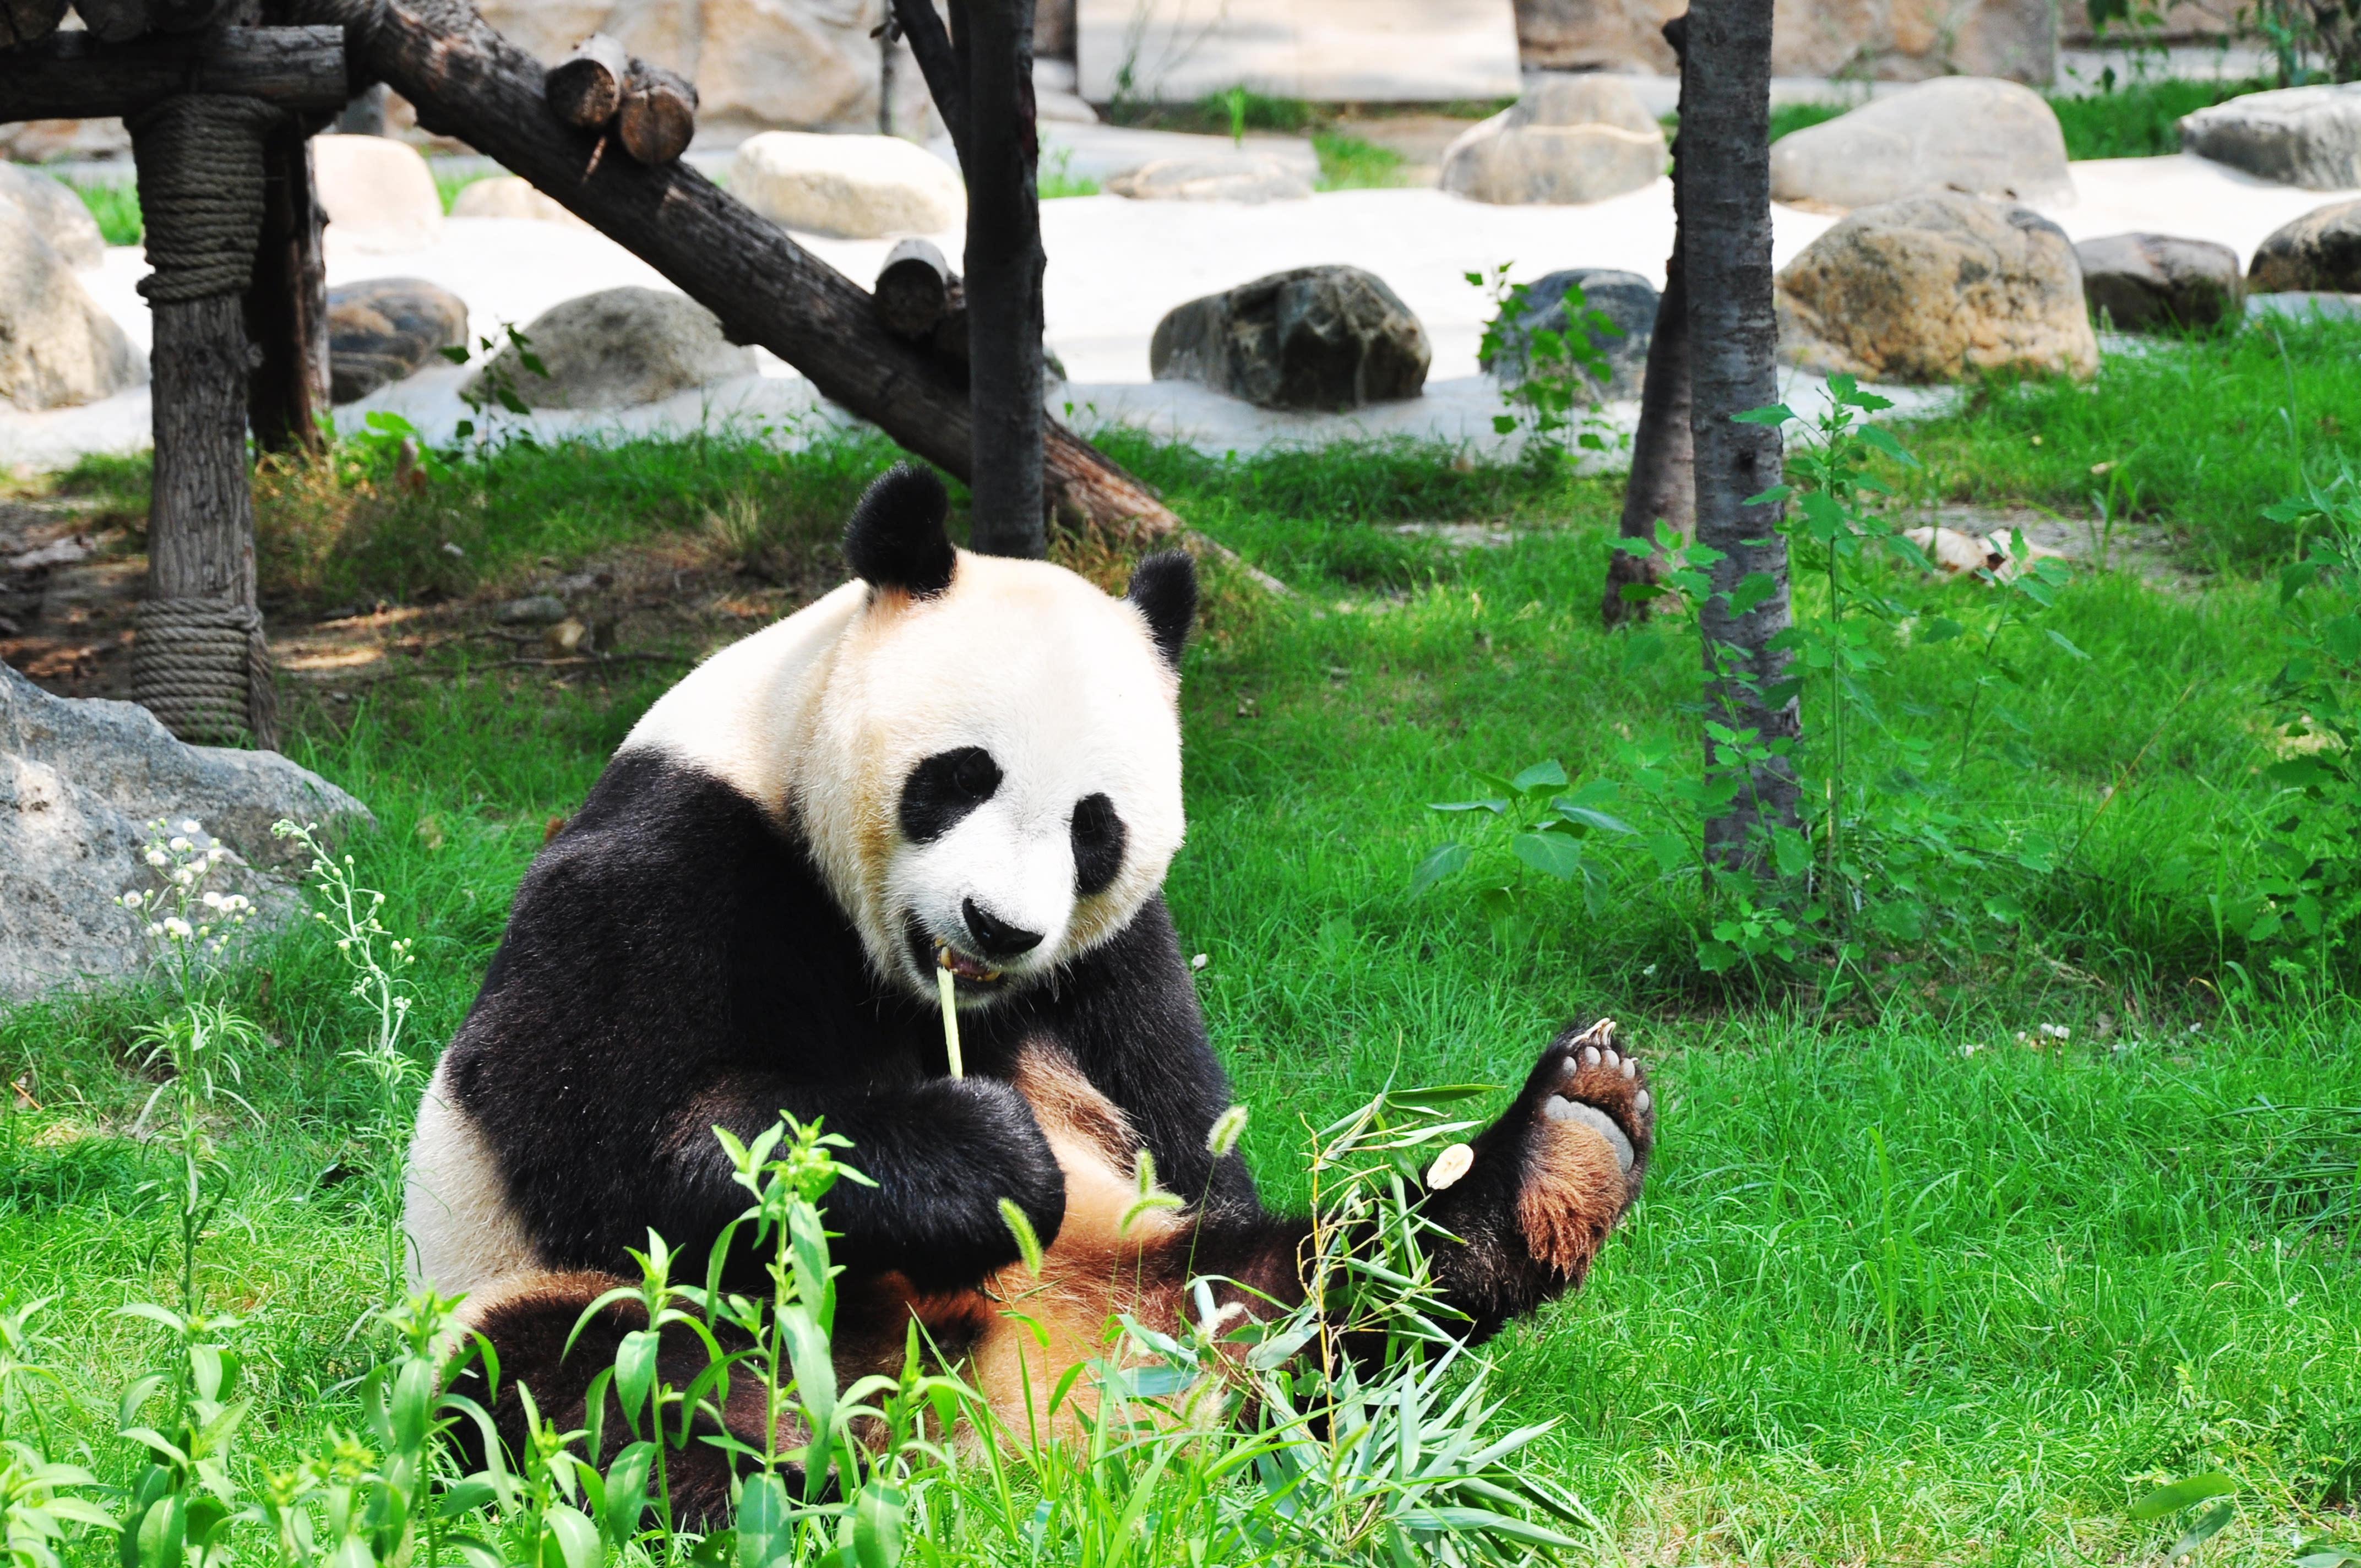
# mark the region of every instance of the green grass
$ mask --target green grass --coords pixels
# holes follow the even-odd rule
[[[2227,1467],[2248,1496],[2212,1563],[2282,1563],[2290,1525],[2349,1526],[2361,1441],[2361,1329],[2350,1190],[2306,1179],[2361,1153],[2361,1118],[2278,1110],[2361,1105],[2361,1018],[2347,997],[2253,989],[2261,959],[2215,926],[2211,901],[2251,876],[2246,830],[2272,806],[2257,697],[2276,661],[2270,589],[2235,575],[2187,595],[2112,577],[2070,587],[2053,622],[2087,660],[2032,635],[2012,648],[2015,727],[1948,777],[1994,843],[2041,833],[2076,847],[2058,872],[2018,887],[2033,913],[1968,972],[1909,965],[1882,1002],[1820,1014],[1808,990],[1723,985],[1696,972],[1697,877],[1620,855],[1597,901],[1546,883],[1530,941],[1499,944],[1461,886],[1409,895],[1409,868],[1443,830],[1424,803],[1464,796],[1471,773],[1557,756],[1579,777],[1617,776],[1629,746],[1692,755],[1688,628],[1607,635],[1595,609],[1616,507],[1613,487],[1399,444],[1233,461],[1109,437],[1191,523],[1300,590],[1279,602],[1216,572],[1182,685],[1191,827],[1169,891],[1217,1045],[1255,1114],[1247,1151],[1274,1201],[1302,1201],[1301,1130],[1392,1081],[1514,1080],[1558,1021],[1612,1010],[1656,1072],[1664,1135],[1649,1193],[1582,1293],[1509,1333],[1497,1347],[1517,1418],[1558,1420],[1543,1458],[1599,1513],[1631,1563],[2047,1563],[2154,1561],[2170,1532],[2126,1521],[2125,1505],[2156,1478]],[[577,691],[445,664],[335,707],[290,692],[291,753],[368,800],[379,824],[350,847],[395,931],[420,938],[418,1042],[439,1046],[465,1012],[548,817],[569,812],[666,676],[635,664]],[[265,495],[264,566],[285,598],[427,598],[493,587],[543,554],[569,563],[671,532],[750,496],[805,574],[834,575],[833,530],[885,446],[841,442],[788,456],[719,441],[511,449],[415,498],[344,502],[290,481]],[[361,1163],[365,1091],[333,1058],[364,1033],[332,951],[306,927],[250,954],[234,988],[274,1038],[246,1084],[258,1121],[224,1117],[225,1184],[207,1284],[245,1316],[258,1381],[254,1461],[283,1464],[332,1424],[349,1424],[363,1349],[345,1333],[378,1288],[368,1184],[324,1175]],[[115,1310],[161,1287],[160,1157],[127,1127],[152,1084],[126,1066],[126,1041],[160,1003],[138,991],[0,1013],[0,1072],[42,1106],[0,1118],[0,1291],[45,1296],[76,1411],[61,1430],[111,1481],[128,1474],[104,1402],[154,1349],[155,1331]],[[2213,495],[2223,516],[2251,515],[2287,488],[2288,469],[2207,430],[2268,400],[2277,344],[2254,334],[2111,361],[2095,388],[1994,387],[1966,413],[1907,433],[1940,486],[2063,505],[2101,444],[2151,480],[2169,519]],[[1914,630],[1979,608],[1987,590],[1893,573],[1876,586],[1897,605],[1865,692],[1894,735],[1953,738],[1973,670],[1960,641],[1929,643]],[[2283,333],[2305,420],[2346,394],[2353,338]],[[1506,547],[1461,551],[1392,525],[1460,520],[1510,528]],[[78,469],[74,488],[136,505],[145,475],[120,461]]]
[[[132,182],[65,181],[89,209],[108,246],[128,246],[139,244],[144,236],[144,225],[136,185]]]
[[[1401,184],[1403,158],[1400,152],[1352,136],[1326,130],[1314,132],[1312,139],[1320,165],[1317,189],[1325,191],[1387,188]]]
[[[2262,517],[2262,508],[2300,488],[2301,477],[2329,480],[2353,455],[2353,432],[2361,429],[2361,324],[2308,317],[2216,336],[2158,340],[2141,352],[2107,356],[2094,382],[1993,381],[1971,391],[1960,412],[1916,427],[1912,440],[1927,468],[1917,482],[1937,493],[1971,500],[2024,499],[2078,516],[2089,515],[2092,495],[2111,493],[2117,516],[2129,510],[2169,531],[2191,558],[2251,564],[2283,558],[2294,543],[2287,529]]]
[[[2177,122],[2180,117],[2222,101],[2272,85],[2266,82],[2136,81],[2085,96],[2048,95],[2048,102],[2059,119],[2070,159],[2164,156],[2180,152],[2180,141]]]
[[[456,172],[438,167],[434,170],[434,178],[441,205],[446,216],[450,212],[459,193],[468,186],[486,179],[497,177],[499,170],[477,170],[466,172]]]

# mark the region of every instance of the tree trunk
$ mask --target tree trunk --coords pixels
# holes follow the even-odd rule
[[[975,432],[972,547],[983,554],[1038,557],[1047,551],[1043,480],[1043,271],[1037,175],[1038,155],[1032,81],[1033,0],[968,0],[954,10],[968,66],[966,100],[970,106],[965,175],[969,197],[964,281],[968,315],[970,391]]]
[[[246,330],[261,356],[248,381],[248,419],[257,443],[268,451],[319,453],[325,444],[317,413],[328,406],[329,360],[322,233],[324,218],[317,200],[307,127],[291,122],[272,132],[265,146],[266,205],[253,281],[245,294]]]
[[[965,478],[972,473],[969,389],[958,366],[895,337],[876,321],[868,293],[796,244],[786,234],[681,163],[647,168],[628,158],[604,157],[591,169],[595,138],[559,123],[544,104],[542,65],[491,29],[465,0],[297,0],[305,20],[346,26],[355,77],[383,79],[417,107],[422,127],[462,139],[530,181],[647,262],[718,315],[734,340],[768,347],[809,378],[822,394],[878,426],[906,448]],[[1100,527],[1150,536],[1172,532],[1180,521],[1148,488],[1052,420],[1044,423],[1046,482]]]
[[[1736,415],[1777,401],[1768,154],[1772,7],[1759,0],[1696,0],[1690,16],[1682,127],[1685,271],[1688,289],[1697,542],[1725,554],[1711,569],[1713,590],[1700,606],[1708,722],[1738,733],[1738,741],[1706,739],[1707,775],[1737,784],[1731,805],[1704,824],[1708,861],[1724,869],[1763,869],[1767,830],[1796,822],[1798,790],[1788,749],[1799,731],[1795,698],[1784,688],[1786,656],[1770,644],[1790,623],[1786,549],[1775,529],[1782,507],[1746,499],[1781,482],[1783,442],[1774,425],[1736,422]],[[1737,614],[1731,597],[1743,584],[1761,600]],[[1746,746],[1769,746],[1780,753],[1750,761],[1739,752]]]
[[[0,53],[0,123],[43,118],[89,118],[132,115],[178,93],[249,96],[293,111],[333,111],[347,102],[345,39],[325,27],[224,27],[203,38],[158,36],[110,48],[95,43],[95,26],[90,31],[63,31],[26,48]]]
[[[1690,426],[1692,396],[1681,192],[1681,136],[1676,133],[1671,148],[1675,228],[1666,277],[1649,346],[1641,410],[1619,531],[1621,540],[1648,543],[1648,552],[1637,554],[1619,549],[1609,554],[1602,614],[1609,628],[1652,615],[1653,598],[1625,599],[1621,590],[1628,586],[1653,586],[1662,582],[1667,562],[1655,543],[1661,530],[1685,541],[1693,534],[1696,518],[1695,465]],[[1678,57],[1686,59],[1688,20],[1685,15],[1668,20],[1662,30]],[[1684,64],[1681,119],[1686,126],[1686,68]]]

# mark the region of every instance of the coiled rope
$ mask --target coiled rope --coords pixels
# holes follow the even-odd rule
[[[150,274],[138,284],[140,292],[159,306],[245,292],[251,281],[265,210],[264,137],[280,119],[280,111],[256,98],[214,94],[177,95],[130,119]],[[276,745],[277,732],[272,670],[260,616],[255,608],[225,598],[148,598],[137,608],[132,661],[132,695],[180,739],[195,743]]]

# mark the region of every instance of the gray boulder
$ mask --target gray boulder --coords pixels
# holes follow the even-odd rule
[[[1420,395],[1432,353],[1421,323],[1382,280],[1356,268],[1328,266],[1289,270],[1178,306],[1159,321],[1151,342],[1151,372],[1158,380],[1192,380],[1267,409],[1340,411]]]
[[[1516,104],[1461,134],[1444,152],[1439,180],[1442,189],[1491,204],[1588,203],[1646,187],[1664,175],[1669,155],[1661,128],[1625,80],[1609,75],[1576,75],[1550,78],[1528,91]]]
[[[1639,274],[1607,269],[1576,269],[1550,273],[1527,287],[1525,313],[1501,331],[1499,347],[1481,363],[1507,387],[1521,384],[1527,373],[1528,346],[1534,333],[1548,331],[1564,334],[1569,328],[1566,295],[1578,285],[1583,296],[1583,315],[1595,311],[1607,317],[1616,330],[1587,329],[1589,343],[1606,356],[1609,378],[1602,384],[1594,380],[1597,397],[1612,400],[1638,398],[1643,385],[1647,355],[1658,308],[1659,291]]]
[[[2213,242],[2149,234],[2125,234],[2088,240],[2074,247],[2088,304],[2094,318],[2103,316],[2118,330],[2135,332],[2160,329],[2204,329],[2238,317],[2243,306],[2243,281],[2235,250]]]
[[[1854,211],[1813,242],[1777,274],[1773,290],[1781,355],[1789,361],[1821,374],[1850,373],[1872,381],[1933,383],[1998,370],[2087,378],[2097,371],[2097,347],[2073,247],[2060,228],[2029,210],[1957,193],[1929,193]]]
[[[2248,269],[2247,286],[2254,292],[2361,293],[2361,201],[2328,204],[2309,213],[2272,232],[2257,249]]]
[[[2183,116],[2180,126],[2183,149],[2266,179],[2309,189],[2339,190],[2361,185],[2361,82],[2279,89],[2244,95]]]
[[[72,269],[81,269],[97,266],[103,261],[107,248],[101,230],[84,202],[62,181],[15,164],[0,162],[0,221],[5,221],[6,209],[14,207],[16,217],[33,227]]]
[[[406,378],[445,347],[466,346],[469,317],[466,302],[451,291],[422,279],[381,278],[339,286],[328,291],[332,401],[339,405],[357,400],[384,385]]]
[[[1865,104],[1834,120],[1786,135],[1770,148],[1772,194],[1774,201],[1842,210],[1868,206],[1923,192],[1948,190],[2022,202],[2049,200],[2071,194],[2064,137],[2055,114],[2038,93],[2018,83],[1989,78],[1954,77],[1932,81]]]
[[[1224,200],[1253,203],[1279,200],[1305,200],[1313,194],[1309,181],[1277,159],[1260,154],[1237,154],[1158,159],[1109,178],[1104,188],[1109,193],[1137,200]]]
[[[23,999],[57,987],[134,977],[148,966],[145,918],[114,903],[125,892],[155,888],[155,873],[142,861],[152,820],[194,821],[235,853],[206,883],[214,891],[245,893],[268,920],[297,906],[285,876],[303,870],[302,852],[269,831],[281,817],[328,826],[370,821],[368,809],[353,797],[277,753],[190,746],[175,740],[148,710],[128,702],[57,698],[0,663],[0,998]]]
[[[537,375],[525,367],[514,345],[502,348],[468,383],[473,392],[504,382],[531,409],[619,409],[657,401],[678,392],[756,370],[753,349],[729,343],[714,313],[679,293],[622,286],[561,302],[528,324],[523,333],[546,375]]]
[[[23,410],[40,410],[97,401],[147,379],[146,362],[114,320],[90,297],[66,260],[32,225],[5,207],[0,212],[0,400]]]

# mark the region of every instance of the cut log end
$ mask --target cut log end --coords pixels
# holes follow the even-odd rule
[[[618,133],[626,151],[640,163],[653,167],[673,163],[686,150],[694,136],[697,96],[695,87],[684,78],[668,71],[642,64],[635,67],[623,93],[618,116]]]
[[[961,284],[940,251],[928,240],[914,238],[901,241],[888,256],[876,279],[873,296],[879,321],[900,338],[914,342],[927,338],[949,311]]]
[[[620,43],[607,35],[593,33],[577,43],[566,58],[545,74],[544,93],[551,108],[560,120],[581,129],[598,129],[614,117],[620,109],[631,74],[628,58]]]
[[[67,9],[66,0],[0,0],[0,49],[14,49],[38,42],[55,33]]]

